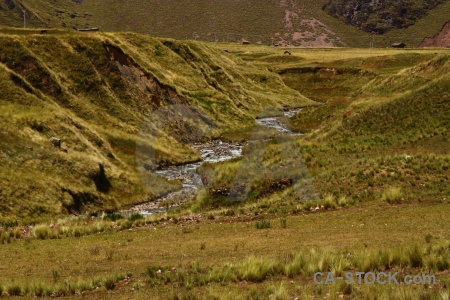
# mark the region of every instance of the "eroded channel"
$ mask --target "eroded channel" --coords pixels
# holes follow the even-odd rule
[[[198,188],[203,185],[200,175],[195,171],[199,166],[205,162],[219,162],[228,160],[237,157],[242,156],[242,149],[247,144],[246,142],[236,143],[225,142],[220,140],[214,140],[207,143],[190,145],[201,154],[202,160],[199,162],[186,164],[178,166],[172,166],[161,170],[153,171],[157,174],[165,177],[170,180],[174,179],[179,180],[182,185],[182,189],[171,193],[154,201],[137,205],[126,211],[122,211],[122,213],[139,213],[143,215],[150,215],[159,212],[163,212],[182,203],[193,199],[196,195]],[[256,120],[258,124],[272,128],[283,134],[295,135],[296,133],[292,132],[281,120],[282,117],[291,117],[297,113],[300,109],[292,109],[294,110],[285,111],[283,116],[279,117],[271,117],[261,118]]]

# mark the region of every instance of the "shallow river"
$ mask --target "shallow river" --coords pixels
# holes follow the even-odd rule
[[[139,213],[143,215],[150,215],[156,212],[162,212],[171,207],[176,206],[183,202],[193,199],[197,193],[197,189],[203,185],[200,176],[195,170],[204,162],[216,162],[225,161],[237,157],[242,156],[242,150],[246,143],[232,143],[215,140],[210,142],[202,144],[195,144],[191,147],[198,150],[201,155],[202,161],[178,166],[173,166],[163,169],[155,171],[154,172],[169,179],[175,179],[179,180],[183,187],[181,190],[169,194],[154,201],[134,206],[128,211],[124,211],[121,213]],[[296,134],[284,125],[280,120],[281,117],[269,117],[256,120],[258,124],[273,128],[283,134],[288,134],[292,135]],[[291,117],[297,113],[300,109],[295,109],[283,112],[285,117]]]

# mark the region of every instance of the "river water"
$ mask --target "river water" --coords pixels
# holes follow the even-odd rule
[[[207,143],[190,145],[201,154],[202,160],[199,162],[186,164],[178,166],[173,166],[163,169],[155,171],[154,172],[171,180],[175,179],[179,180],[182,185],[182,189],[171,193],[154,201],[137,205],[126,211],[121,212],[125,214],[130,213],[139,213],[145,216],[159,212],[163,212],[172,207],[178,206],[182,203],[190,200],[194,198],[199,187],[203,185],[200,175],[195,171],[203,162],[219,162],[242,156],[242,149],[247,144],[246,142],[236,143],[224,142],[220,140],[215,140]],[[261,125],[276,129],[279,133],[290,135],[296,135],[297,133],[292,132],[281,120],[282,117],[291,117],[297,113],[300,109],[292,109],[294,110],[285,111],[283,115],[279,117],[269,117],[256,119],[256,122]]]

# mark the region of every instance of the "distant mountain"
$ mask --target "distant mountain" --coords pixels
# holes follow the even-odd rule
[[[412,25],[418,20],[423,17],[431,10],[436,8],[441,4],[449,0],[367,0],[329,0],[322,8],[331,15],[342,20],[347,24],[351,24],[365,31],[381,34],[394,29],[406,28]]]
[[[404,42],[409,46],[417,46],[427,37],[433,37],[449,19],[450,0],[369,0],[266,0],[262,2],[254,0],[212,0],[208,1],[192,0],[177,1],[173,0],[105,0],[101,1],[85,0],[60,1],[48,0],[0,0],[0,25],[16,27],[24,27],[24,14],[26,27],[48,27],[72,30],[82,28],[96,27],[103,31],[129,31],[171,38],[224,42],[239,42],[244,40],[254,43],[320,47],[341,46],[364,47],[372,46],[385,47],[394,42]]]

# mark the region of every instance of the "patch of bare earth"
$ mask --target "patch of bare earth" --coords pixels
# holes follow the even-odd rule
[[[418,47],[450,47],[450,21],[448,21],[436,35],[432,38],[425,38]]]

